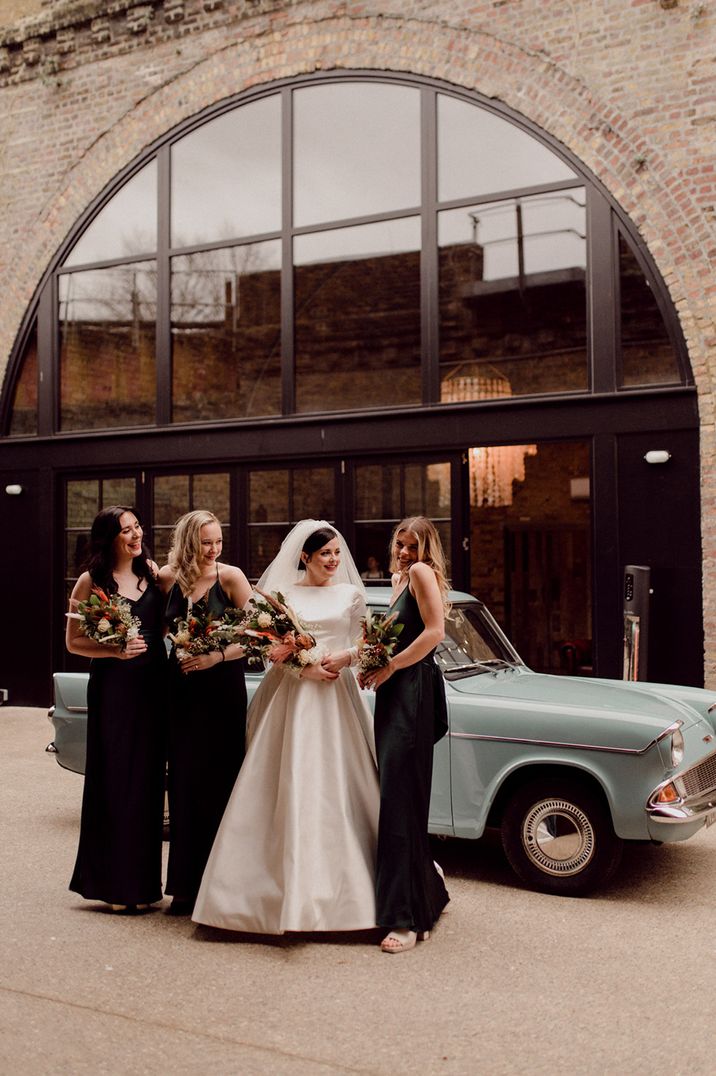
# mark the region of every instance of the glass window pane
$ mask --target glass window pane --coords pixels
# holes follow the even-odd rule
[[[451,471],[449,462],[426,465],[422,464],[406,465],[404,469],[405,497],[405,506],[404,510],[406,515],[424,515],[433,520],[450,517],[451,503]]]
[[[344,83],[298,89],[294,93],[294,223],[298,226],[418,206],[420,202],[420,92],[410,87],[361,83]]]
[[[471,591],[483,599],[507,633],[521,657],[536,671],[553,672],[585,672],[591,650],[591,556],[590,447],[586,441],[512,445],[477,446],[469,449],[471,528]]]
[[[251,526],[249,530],[249,563],[247,573],[249,579],[255,582],[278,552],[284,538],[290,529],[288,523],[281,526]]]
[[[154,524],[173,527],[177,520],[185,513],[190,510],[189,493],[189,475],[169,475],[156,477],[154,481]]]
[[[66,526],[70,528],[89,528],[99,508],[99,482],[93,479],[77,481],[68,481],[66,485]]]
[[[678,360],[651,287],[625,237],[619,234],[619,262],[620,276],[619,285],[621,317],[621,350],[622,386],[674,383],[681,380]]]
[[[177,247],[279,230],[281,226],[281,140],[279,95],[272,95],[229,112],[193,131],[173,145],[171,153],[172,167],[172,246]]]
[[[153,527],[153,539],[151,549],[151,555],[160,568],[167,563],[173,529],[172,527]]]
[[[401,516],[400,501],[400,469],[398,465],[359,465],[355,469],[355,520],[382,520],[397,521]]]
[[[61,275],[59,282],[61,406],[60,422],[62,430],[148,424],[154,421],[156,394],[155,355],[156,265],[153,261],[111,268]]]
[[[420,223],[417,217],[396,220],[297,237],[295,241],[295,299],[296,395],[298,412],[350,409],[419,403],[421,397],[420,272]]]
[[[289,519],[289,475],[287,470],[265,470],[251,472],[249,479],[249,520],[253,523],[274,522],[278,521],[288,523]]]
[[[212,473],[208,474],[197,474],[193,476],[192,509],[205,509],[215,514],[222,523],[222,527],[226,532],[230,518],[230,475],[225,473]],[[227,536],[225,532],[224,537],[225,548],[227,543]]]
[[[333,520],[335,516],[335,472],[333,468],[302,468],[293,470],[292,509],[292,522],[305,518]]]
[[[281,407],[281,353],[280,282],[281,248],[280,240],[173,258],[172,266],[173,421],[184,422],[280,413]]]
[[[65,560],[65,578],[74,582],[84,569],[90,545],[90,531],[67,531],[66,537]]]
[[[451,210],[438,214],[441,399],[446,402],[585,390],[588,385],[587,352],[585,198],[580,189]]]
[[[392,521],[382,523],[360,523],[355,526],[355,543],[354,558],[361,574],[368,585],[388,583],[391,577],[389,566],[390,562],[390,541],[394,524]]]
[[[9,432],[11,436],[19,436],[36,434],[38,429],[38,365],[37,342],[37,326],[35,322],[29,334],[21,361],[20,375],[16,383]]]
[[[152,253],[156,250],[157,240],[156,220],[157,208],[157,170],[156,161],[152,160],[125,184],[110,200],[85,230],[63,263],[68,266]]]
[[[576,173],[548,148],[508,121],[472,104],[441,94],[438,98],[438,191],[441,202],[576,178]]]
[[[102,508],[115,505],[126,505],[132,507],[136,504],[136,480],[132,477],[106,479],[102,481],[101,504]]]

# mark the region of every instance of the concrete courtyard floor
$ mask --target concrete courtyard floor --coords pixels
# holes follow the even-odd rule
[[[44,748],[53,735],[44,710],[4,707],[0,709],[0,831],[2,854],[0,969],[0,1074],[16,1074],[283,1074],[301,1076],[325,1073],[510,1074],[712,1073],[716,1066],[716,1041],[711,1012],[716,979],[716,826],[679,845],[629,847],[618,879],[601,895],[576,901],[527,892],[514,881],[494,835],[479,843],[448,841],[437,844],[453,900],[429,942],[392,960],[379,952],[372,936],[262,939],[208,930],[163,914],[163,907],[137,919],[117,917],[67,891],[77,840],[82,778],[62,770]]]

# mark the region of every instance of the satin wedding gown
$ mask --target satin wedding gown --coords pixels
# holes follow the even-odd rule
[[[226,809],[205,870],[192,918],[198,923],[231,930],[272,934],[370,929],[375,926],[375,862],[379,805],[379,791],[371,716],[361,698],[353,672],[345,667],[336,681],[322,682],[300,679],[279,665],[268,671],[251,704],[247,721],[250,746]],[[294,585],[284,595],[311,630],[321,650],[334,653],[355,645],[366,610],[363,597],[355,586],[343,582],[321,587]]]

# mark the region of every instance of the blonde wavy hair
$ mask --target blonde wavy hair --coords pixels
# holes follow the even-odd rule
[[[201,572],[199,562],[201,551],[201,529],[205,524],[215,523],[221,526],[220,520],[209,510],[194,510],[182,516],[176,523],[172,534],[171,545],[168,556],[168,564],[173,573],[183,595],[190,595]]]
[[[428,565],[434,571],[440,591],[446,616],[448,616],[451,608],[447,595],[449,590],[445,557],[440,537],[436,527],[430,520],[423,516],[406,517],[394,528],[390,544],[390,571],[395,572],[400,571],[396,555],[395,544],[398,534],[405,531],[409,532],[416,537],[418,545],[418,560]]]

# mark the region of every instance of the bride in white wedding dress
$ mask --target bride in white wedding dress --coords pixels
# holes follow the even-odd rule
[[[303,520],[291,532],[257,586],[266,593],[280,591],[309,628],[324,656],[322,662],[305,668],[299,677],[278,663],[270,669],[252,701],[247,718],[248,749],[206,867],[192,917],[198,923],[236,931],[266,933],[363,930],[375,927],[375,860],[379,806],[379,791],[371,714],[365,706],[349,666],[355,659],[361,619],[367,613],[363,585],[353,560],[335,529],[322,520]]]

